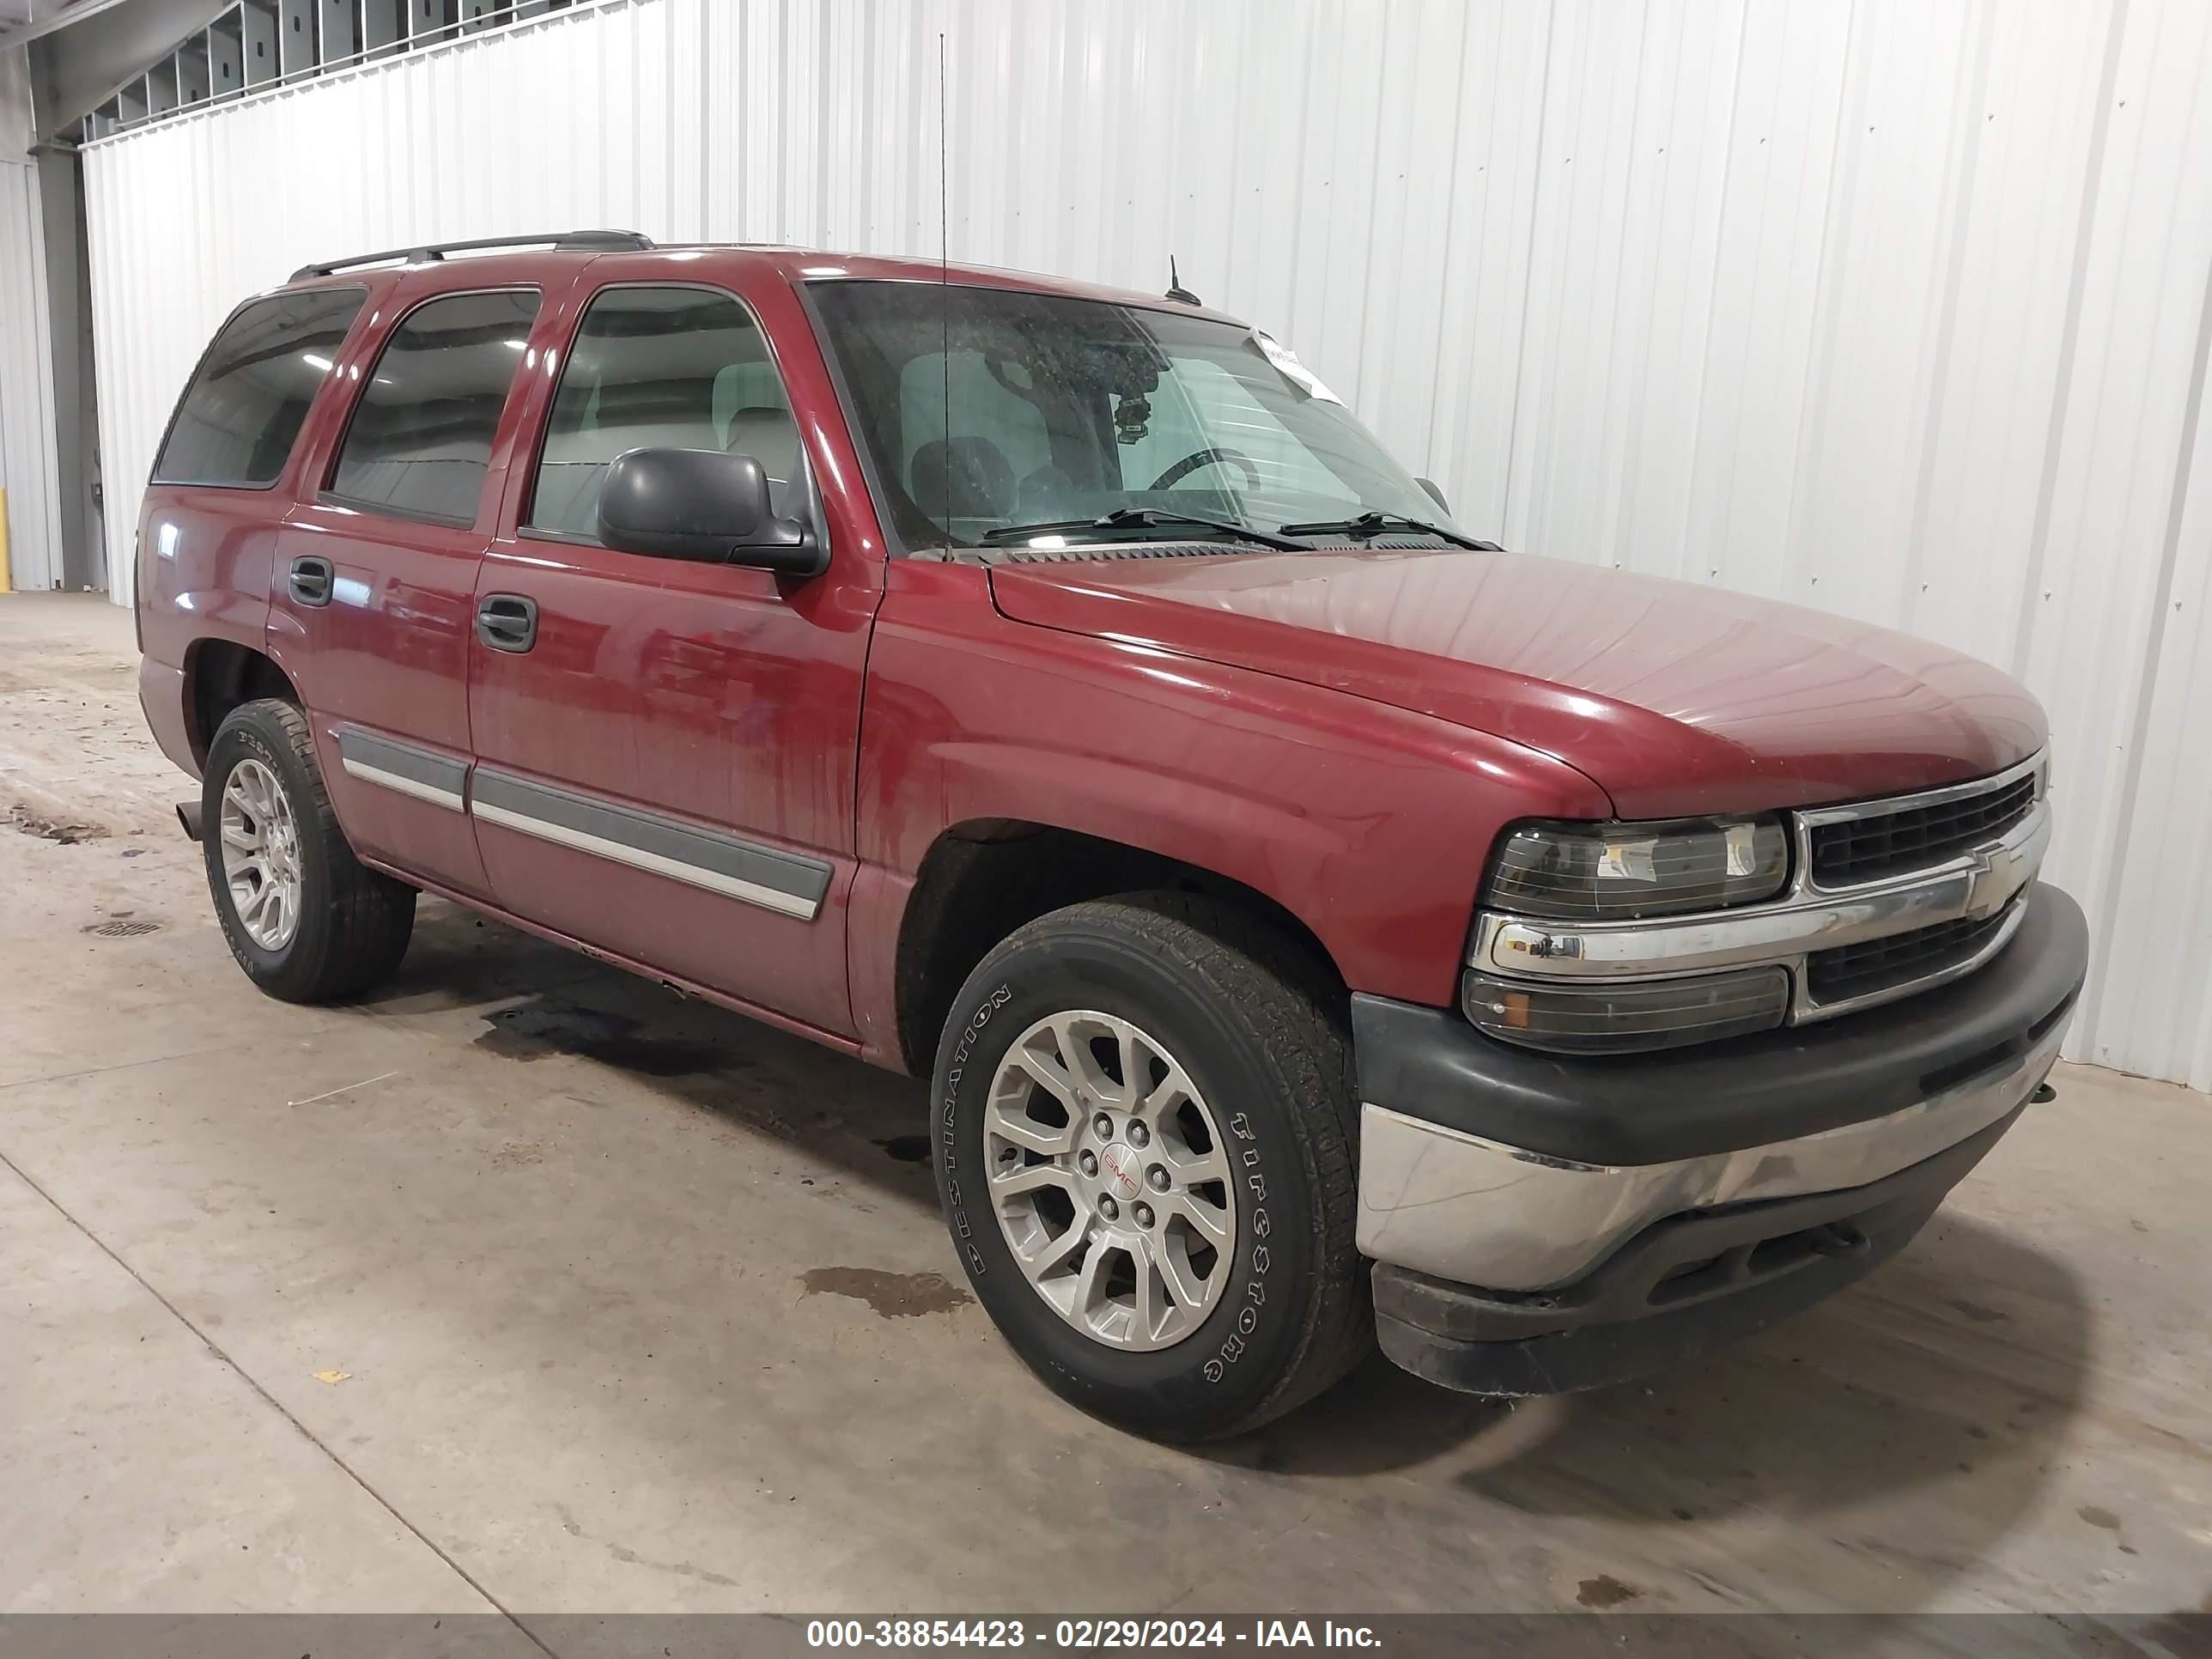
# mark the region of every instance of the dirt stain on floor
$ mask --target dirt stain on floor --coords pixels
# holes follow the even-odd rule
[[[969,1293],[935,1272],[898,1273],[877,1269],[849,1267],[824,1267],[807,1270],[802,1276],[803,1295],[839,1295],[864,1302],[883,1318],[908,1317],[950,1311],[973,1301]]]
[[[737,1066],[736,1057],[714,1044],[657,1035],[640,1029],[641,1022],[629,1017],[585,1008],[547,997],[487,1015],[489,1029],[475,1039],[475,1047],[502,1057],[532,1062],[555,1054],[574,1054],[650,1077],[673,1078],[708,1074]]]
[[[1610,1575],[1601,1575],[1581,1581],[1577,1587],[1577,1601],[1583,1607],[1600,1609],[1610,1608],[1640,1597],[1641,1591]]]
[[[37,813],[26,805],[19,802],[10,806],[3,821],[10,829],[63,845],[75,845],[85,841],[106,837],[110,833],[105,827],[80,822],[60,820]]]
[[[2008,1317],[2003,1313],[1962,1297],[1952,1297],[1948,1300],[1951,1307],[1969,1319],[1979,1323],[2003,1322]]]
[[[564,1530],[571,1538],[599,1543],[613,1559],[622,1563],[673,1575],[695,1578],[718,1586],[737,1588],[738,1580],[686,1561],[666,1561],[645,1558],[625,1546],[594,1540],[581,1527],[567,1506],[554,1504],[554,1509]]]
[[[879,1139],[874,1143],[892,1158],[903,1163],[921,1164],[928,1161],[931,1152],[931,1145],[928,1136],[919,1134],[903,1134]]]
[[[2076,1512],[2079,1518],[2090,1525],[2108,1530],[2118,1531],[2122,1525],[2120,1517],[2112,1510],[2097,1505],[2085,1505],[2079,1508]]]
[[[544,1164],[550,1149],[547,1142],[531,1140],[509,1140],[493,1153],[489,1162],[494,1170],[511,1170],[535,1166]]]

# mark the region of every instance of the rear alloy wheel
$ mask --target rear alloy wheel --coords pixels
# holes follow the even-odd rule
[[[281,952],[290,942],[300,921],[301,885],[297,823],[289,799],[273,772],[260,761],[249,757],[240,760],[223,787],[217,833],[223,873],[239,921],[256,945],[271,952]]]
[[[988,954],[958,994],[938,1048],[933,1139],[940,1196],[969,1285],[1018,1354],[1058,1394],[1099,1416],[1159,1438],[1194,1441],[1240,1432],[1288,1411],[1340,1378],[1371,1346],[1372,1316],[1354,1240],[1353,1097],[1341,990],[1302,944],[1225,904],[1182,893],[1145,893],[1069,906],[1022,927]]]
[[[318,1001],[355,994],[382,981],[398,968],[410,938],[416,894],[412,887],[363,866],[355,856],[330,805],[305,715],[289,702],[268,698],[244,704],[227,715],[210,743],[203,776],[202,840],[210,889],[226,941],[241,968],[261,990],[289,1001]]]

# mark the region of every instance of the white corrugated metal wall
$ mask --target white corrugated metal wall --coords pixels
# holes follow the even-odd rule
[[[939,248],[938,31],[948,37],[951,254],[1158,289],[1173,250],[1189,287],[1282,335],[1410,461],[1445,483],[1463,520],[1516,547],[1781,595],[1946,640],[2023,675],[2052,711],[2063,815],[2050,871],[2090,908],[2100,941],[2075,1056],[2212,1087],[2212,881],[2200,851],[2212,811],[2212,431],[2199,420],[2212,313],[2212,9],[2199,0],[1310,0],[1189,6],[1184,0],[611,0],[100,143],[87,150],[106,477],[142,479],[172,399],[210,329],[233,301],[311,257],[420,239],[575,224],[906,252]],[[116,501],[111,568],[127,572],[131,502]]]
[[[38,168],[29,152],[32,123],[26,58],[21,48],[0,51],[0,479],[9,565],[0,571],[17,589],[48,588],[61,578],[60,514],[49,314],[44,271],[45,256]]]

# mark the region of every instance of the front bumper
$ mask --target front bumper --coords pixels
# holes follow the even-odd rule
[[[1839,1290],[1905,1248],[1956,1183],[2006,1132],[2025,1106],[2015,1106],[2002,1118],[1934,1157],[1862,1188],[1770,1200],[1678,1216],[1646,1229],[1577,1286],[1554,1295],[1483,1291],[1393,1267],[1377,1266],[1374,1279],[1378,1342],[1395,1364],[1441,1385],[1486,1395],[1525,1395],[1573,1391],[1622,1381],[1749,1335]]]
[[[1662,1361],[1674,1340],[1698,1346],[1817,1299],[1900,1247],[1977,1158],[2002,1133],[2053,1064],[2087,967],[2087,928],[2077,905],[2055,888],[2036,887],[2009,947],[1970,978],[1853,1018],[1663,1054],[1566,1060],[1488,1041],[1453,1012],[1355,997],[1353,1015],[1363,1109],[1358,1244],[1375,1261],[1379,1327],[1392,1357],[1452,1385],[1511,1393],[1545,1392],[1541,1376],[1581,1377],[1549,1387],[1587,1387]],[[1680,1281],[1733,1250],[1736,1264],[1686,1303]],[[1704,1250],[1698,1229],[1731,1239],[1748,1227],[1757,1237]],[[1508,1354],[1544,1339],[1541,1368]],[[1471,1351],[1443,1365],[1437,1343]]]

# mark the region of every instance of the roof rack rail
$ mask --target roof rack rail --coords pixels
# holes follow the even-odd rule
[[[295,282],[331,275],[345,269],[395,260],[420,264],[441,261],[447,253],[502,247],[550,245],[555,250],[605,252],[650,250],[655,246],[649,238],[637,232],[610,229],[581,229],[422,244],[366,253],[305,265],[295,270],[289,280]]]

